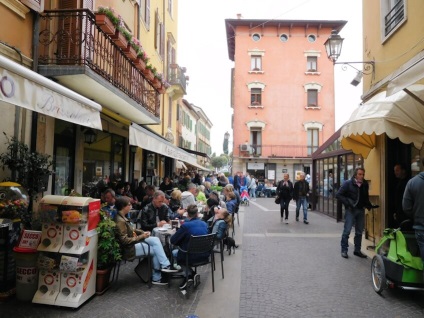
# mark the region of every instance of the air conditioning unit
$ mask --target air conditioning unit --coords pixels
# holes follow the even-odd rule
[[[243,144],[241,145],[240,146],[240,151],[249,152],[250,150],[250,146],[247,144]]]

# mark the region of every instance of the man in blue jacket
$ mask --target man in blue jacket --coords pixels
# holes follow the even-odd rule
[[[370,209],[379,207],[371,204],[369,200],[369,186],[367,182],[364,178],[365,174],[365,169],[359,167],[354,170],[354,176],[350,179],[344,182],[336,194],[336,198],[344,204],[345,208],[345,222],[341,240],[341,256],[344,258],[348,258],[348,243],[349,235],[354,223],[355,225],[354,248],[354,255],[365,259],[367,256],[361,252],[362,235],[364,228],[365,216],[365,212],[364,208]]]
[[[209,234],[207,224],[203,221],[198,218],[198,210],[196,205],[188,205],[187,210],[188,217],[184,223],[170,239],[171,244],[175,246],[179,246],[181,249],[186,250],[191,236],[205,235]],[[187,287],[187,283],[194,281],[195,287],[200,283],[200,275],[196,274],[193,278],[193,270],[190,268],[188,268],[188,280],[184,280],[182,284],[180,285],[180,289],[184,289]],[[182,265],[185,264],[186,253],[183,252],[177,249],[172,251],[174,258],[176,258],[178,263]],[[189,264],[193,262],[200,262],[209,257],[209,255],[197,254],[195,255],[189,255]],[[183,272],[185,275],[185,268],[183,268]]]

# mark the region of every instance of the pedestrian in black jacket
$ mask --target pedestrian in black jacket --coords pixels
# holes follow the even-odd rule
[[[289,204],[293,197],[293,184],[289,179],[289,175],[290,174],[287,173],[283,174],[283,180],[281,180],[278,184],[277,189],[276,191],[280,199],[280,210],[281,218],[283,218],[285,213],[285,221],[288,222],[289,208]]]
[[[299,221],[299,215],[300,207],[303,206],[303,221],[305,224],[309,224],[309,221],[307,219],[308,201],[309,189],[309,184],[305,179],[305,174],[306,173],[302,172],[299,175],[299,181],[297,181],[294,185],[293,193],[293,197],[296,201],[296,221]]]

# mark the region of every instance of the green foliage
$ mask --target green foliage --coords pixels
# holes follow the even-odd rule
[[[228,160],[225,157],[221,156],[219,157],[212,157],[211,160],[211,165],[215,168],[220,168],[226,165]]]
[[[222,190],[222,186],[216,186],[218,185],[214,186],[211,186],[211,190],[214,191],[216,191],[221,192]]]
[[[98,234],[97,269],[104,269],[109,267],[122,259],[121,250],[120,246],[115,236],[116,224],[108,215],[104,210],[100,210],[100,221],[98,224],[96,229]]]
[[[110,7],[105,7],[99,6],[98,9],[98,13],[100,13],[104,14],[111,20],[112,24],[116,27],[119,25],[120,21],[120,19],[116,16],[115,15],[113,9],[109,8]]]
[[[49,169],[52,167],[53,163],[51,156],[31,151],[27,145],[19,141],[14,137],[10,138],[3,132],[7,140],[6,144],[7,146],[6,151],[0,155],[0,164],[3,170],[8,169],[11,171],[11,178],[8,180],[18,183],[26,189],[31,199],[36,199],[38,193],[47,190],[48,178],[53,172]],[[28,209],[26,215],[22,215],[22,221],[26,227],[29,227],[32,220],[32,200],[30,200],[30,204]]]

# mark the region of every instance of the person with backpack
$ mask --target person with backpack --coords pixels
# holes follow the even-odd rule
[[[283,180],[281,180],[278,184],[276,192],[280,199],[280,210],[281,218],[285,217],[286,224],[288,222],[289,208],[289,204],[293,197],[293,188],[294,190],[293,184],[289,179],[289,174],[284,172],[283,176]]]

